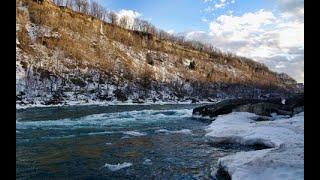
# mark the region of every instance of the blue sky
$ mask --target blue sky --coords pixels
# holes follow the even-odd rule
[[[228,51],[241,56],[244,56],[265,64],[272,70],[281,73],[283,72],[288,74],[299,82],[304,82],[304,0],[96,0],[106,8],[118,12],[119,16],[123,15],[142,18],[149,21],[158,28],[162,29],[169,32],[184,35],[187,39],[200,41],[211,44],[225,52]]]
[[[208,24],[200,20],[205,18],[209,20],[220,15],[233,11],[234,15],[241,14],[259,9],[263,9],[270,10],[274,9],[276,5],[274,0],[241,0],[235,1],[235,3],[223,8],[217,10],[213,12],[207,12],[203,11],[211,4],[214,4],[214,1],[210,3],[205,3],[201,0],[133,0],[100,0],[101,4],[105,7],[111,10],[118,11],[122,9],[126,9],[136,11],[142,14],[142,18],[148,20],[157,27],[166,30],[173,30],[176,32],[182,32],[199,30],[202,31],[208,31]]]

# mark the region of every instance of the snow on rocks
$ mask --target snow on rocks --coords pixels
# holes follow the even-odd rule
[[[234,180],[239,179],[247,179],[251,180],[260,179],[304,179],[304,113],[298,114],[291,118],[283,119],[277,119],[272,121],[257,122],[251,119],[258,115],[249,113],[239,112],[235,112],[227,115],[218,116],[216,120],[206,129],[209,140],[215,143],[237,143],[245,145],[250,145],[261,144],[271,148],[255,151],[245,152],[241,152],[221,158],[218,161],[219,167],[228,173]]]

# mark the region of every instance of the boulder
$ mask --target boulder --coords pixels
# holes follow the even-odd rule
[[[140,98],[138,99],[134,99],[133,98],[132,103],[140,104],[143,104],[144,102],[144,100]]]
[[[114,93],[114,96],[118,99],[116,100],[124,102],[128,100],[128,98],[126,94],[121,90],[120,89],[116,89],[113,93]]]
[[[240,106],[252,103],[257,103],[261,102],[261,100],[255,99],[229,99],[210,105],[202,106],[194,109],[193,111],[193,115],[199,116],[208,117],[212,118],[222,114],[227,114],[232,112],[233,110],[234,109]]]
[[[281,106],[283,105],[272,103],[265,102],[261,102],[259,103],[248,104],[241,106],[237,107],[232,111],[241,112],[248,112],[256,114],[262,116],[269,116],[273,113],[275,113],[283,115],[290,115],[291,112],[285,110],[281,110]]]
[[[112,101],[112,97],[111,97],[107,94],[101,95],[101,94],[97,96],[98,99],[104,101]]]
[[[212,98],[211,98],[206,99],[210,102],[214,102],[213,103],[217,102],[217,100]]]
[[[200,102],[199,99],[193,98],[191,98],[191,103],[194,104]]]
[[[286,99],[285,104],[282,98],[260,99],[230,99],[222,101],[217,103],[196,108],[193,111],[193,115],[196,116],[208,117],[212,118],[223,114],[227,114],[235,111],[242,112],[247,112],[254,113],[261,116],[268,116],[270,117],[273,112],[279,115],[286,115],[293,116],[293,115],[303,111],[304,101],[304,94],[299,94],[290,97]]]

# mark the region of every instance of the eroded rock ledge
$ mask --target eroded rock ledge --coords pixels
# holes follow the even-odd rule
[[[304,94],[297,94],[287,99],[278,98],[270,99],[230,99],[222,101],[217,103],[196,108],[193,111],[193,115],[197,117],[204,117],[213,118],[219,115],[223,114],[227,114],[233,112],[249,112],[254,113],[261,116],[270,116],[274,113],[281,115],[285,115],[292,116],[303,111],[304,109]]]

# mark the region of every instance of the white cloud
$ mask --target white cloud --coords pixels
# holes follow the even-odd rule
[[[288,48],[295,47],[304,46],[304,24],[300,22],[296,21],[292,21],[294,22],[285,22],[279,23],[276,27],[275,33],[278,33],[279,35],[279,46],[283,48]]]
[[[117,14],[118,16],[118,20],[119,20],[124,17],[126,17],[128,20],[128,26],[132,26],[134,22],[134,19],[138,18],[142,16],[143,15],[139,13],[139,12],[131,10],[124,9],[120,10]]]
[[[133,18],[137,18],[141,16],[141,14],[139,12],[131,10],[123,9],[121,10],[117,13],[119,17],[127,16]]]
[[[215,0],[214,4],[212,4],[205,9],[204,8],[204,12],[206,12],[210,13],[218,9],[220,9],[224,8],[228,5],[230,4],[234,4],[235,2],[235,0],[219,0],[217,3]],[[210,2],[214,2],[211,0],[203,0],[203,2],[207,3]]]
[[[224,7],[226,4],[225,5],[225,0],[221,0],[221,1],[213,6],[217,9]]]
[[[208,22],[208,19],[206,18],[202,18],[201,21],[204,22]]]
[[[277,0],[278,2],[278,3],[280,10],[288,12],[293,12],[301,10],[303,7],[304,9],[304,0]]]
[[[215,20],[211,22],[210,22],[209,26],[210,30],[210,34],[214,36],[215,37],[223,38],[224,40],[231,41],[237,41],[246,40],[253,35],[259,33],[261,30],[262,26],[267,25],[272,23],[275,19],[274,15],[270,12],[267,12],[263,10],[261,10],[255,13],[247,13],[241,16],[226,15],[222,15],[220,16]]]
[[[252,58],[267,65],[274,71],[287,73],[298,81],[303,83],[304,79],[304,21],[301,15],[304,10],[295,11],[297,7],[302,8],[296,4],[291,6],[291,8],[281,9],[280,14],[274,14],[273,12],[262,10],[262,9],[255,12],[249,12],[239,16],[235,16],[231,14],[220,16],[209,23],[209,27],[210,31],[208,33],[200,31],[191,32],[186,35],[187,39],[201,40],[207,43],[211,43],[224,51],[230,51],[242,56]],[[284,12],[291,15],[289,16],[285,16]],[[285,0],[281,0],[283,4]],[[290,0],[286,0],[288,4]]]
[[[278,1],[278,5],[279,9],[280,10],[282,14],[280,15],[284,18],[291,19],[294,19],[300,21],[304,21],[304,0],[276,0]]]
[[[169,30],[166,31],[166,32],[172,35],[173,34],[175,34],[175,30],[171,29]]]

